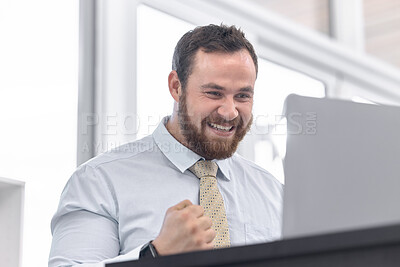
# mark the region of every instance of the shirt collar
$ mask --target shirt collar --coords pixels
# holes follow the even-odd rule
[[[204,158],[200,156],[194,152],[183,145],[172,136],[168,131],[165,126],[169,119],[169,116],[163,118],[162,122],[161,122],[153,133],[153,138],[158,147],[162,152],[170,161],[173,164],[183,173],[194,164],[199,160]],[[224,160],[212,160],[217,163],[219,167],[219,172],[223,175],[220,175],[230,181],[228,169],[229,171],[227,159]]]
[[[224,176],[227,180],[231,180],[230,178],[231,176],[229,170],[230,170],[229,166],[230,158],[226,159],[220,160],[213,160],[218,164],[219,170],[220,173],[221,171],[223,178]]]

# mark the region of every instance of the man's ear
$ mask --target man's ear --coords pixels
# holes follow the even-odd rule
[[[171,95],[178,104],[179,100],[179,99],[182,93],[182,90],[180,80],[179,80],[177,72],[174,70],[172,71],[171,71],[168,77],[168,81],[169,89]]]

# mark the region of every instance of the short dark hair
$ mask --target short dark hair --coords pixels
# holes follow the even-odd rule
[[[199,26],[183,35],[176,45],[172,62],[172,69],[176,71],[177,73],[183,89],[186,88],[188,78],[192,72],[194,58],[196,53],[200,49],[207,53],[216,52],[220,52],[231,53],[246,49],[252,58],[255,66],[256,74],[258,73],[258,63],[257,56],[251,43],[246,39],[242,30],[235,27],[236,26],[217,25],[212,24],[205,26]]]

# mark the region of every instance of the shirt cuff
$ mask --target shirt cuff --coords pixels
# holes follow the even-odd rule
[[[139,255],[141,248],[147,243],[144,243],[142,244],[126,254],[115,257],[116,258],[107,259],[103,261],[96,263],[88,263],[76,265],[73,266],[76,267],[105,267],[106,264],[113,263],[128,261],[134,260],[138,260],[139,259]]]
[[[127,261],[134,260],[138,260],[139,258],[140,251],[141,249],[146,243],[144,243],[142,244],[126,254],[110,259],[108,259],[101,262],[105,264],[103,265],[110,263],[113,263]]]

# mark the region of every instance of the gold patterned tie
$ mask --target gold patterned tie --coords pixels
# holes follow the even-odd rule
[[[226,215],[223,198],[218,189],[216,175],[218,170],[218,166],[215,162],[211,161],[206,161],[202,160],[195,163],[189,170],[197,176],[200,180],[200,204],[204,209],[205,215],[211,218],[213,223],[212,227],[216,233],[216,236],[214,240],[214,248],[221,248],[230,246],[230,241],[229,230]]]

